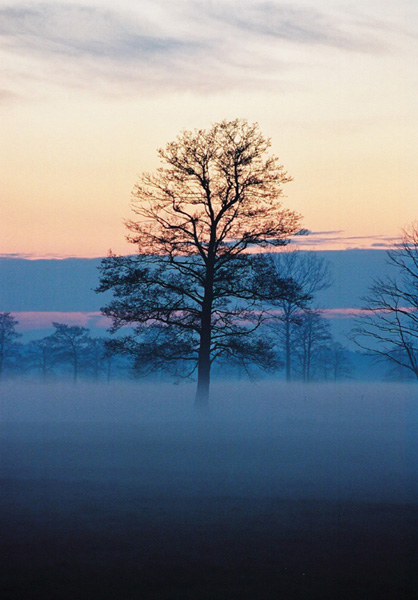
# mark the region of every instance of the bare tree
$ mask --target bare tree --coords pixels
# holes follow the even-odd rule
[[[387,361],[388,363],[387,368],[384,373],[383,379],[387,381],[396,381],[401,382],[415,380],[416,376],[411,369],[409,369],[398,363],[403,362],[404,358],[404,354],[401,350],[399,353],[399,362],[392,361]]]
[[[55,331],[51,336],[54,348],[54,352],[58,360],[71,363],[74,381],[77,381],[78,377],[81,358],[88,348],[90,340],[88,329],[80,326],[70,326],[65,324],[54,322],[53,325]]]
[[[299,293],[280,297],[273,304],[278,307],[279,311],[274,320],[269,323],[275,332],[284,351],[286,380],[290,382],[292,371],[292,359],[300,332],[300,325],[303,320],[303,311],[311,307],[316,293],[330,287],[332,280],[331,270],[328,261],[320,257],[314,252],[294,250],[271,254],[272,270],[280,277],[287,280],[293,280],[299,289]]]
[[[53,372],[53,368],[58,360],[56,349],[56,341],[52,334],[43,338],[29,342],[27,349],[27,359],[29,364],[29,368],[34,368],[38,370],[43,380],[44,380]]]
[[[310,382],[315,376],[322,362],[325,350],[331,344],[332,338],[330,330],[330,324],[322,316],[320,311],[316,310],[307,310],[302,313],[297,324],[297,332],[295,346],[295,352],[297,359],[295,369],[299,374],[304,382]]]
[[[359,318],[351,336],[357,345],[379,359],[388,360],[392,363],[408,369],[418,380],[418,224],[414,223],[409,229],[404,231],[402,240],[391,250],[387,251],[388,261],[395,275],[373,280],[365,299],[364,314]]]
[[[322,378],[327,379],[331,378],[335,381],[351,377],[353,366],[350,357],[349,352],[345,346],[339,342],[330,340],[331,342],[323,347],[323,351],[319,353],[318,358],[322,366]]]
[[[196,404],[208,404],[211,365],[218,357],[232,354],[243,356],[254,351],[261,344],[250,337],[260,324],[260,301],[263,295],[261,262],[254,259],[247,251],[251,248],[280,246],[286,243],[286,238],[299,230],[299,215],[283,208],[281,203],[282,185],[292,180],[275,157],[268,154],[270,142],[261,135],[257,125],[240,120],[218,122],[208,130],[185,131],[175,140],[159,151],[161,165],[154,174],[143,174],[134,190],[132,207],[137,219],[127,222],[131,242],[137,245],[138,255],[134,257],[109,256],[102,263],[99,291],[114,290],[114,299],[102,312],[113,319],[113,331],[126,324],[136,327],[135,335],[120,342],[126,352],[131,350],[139,355],[152,349],[152,359],[166,362],[181,359],[190,363],[189,373],[197,368]],[[275,293],[277,297],[291,293],[291,286],[282,281]],[[147,339],[141,346],[141,336],[150,326],[153,338],[152,345]],[[251,277],[257,273],[258,283]]]
[[[108,379],[110,379],[110,366],[111,360],[107,353],[106,340],[105,338],[95,337],[88,337],[86,341],[85,352],[86,363],[96,381],[99,379],[100,372],[105,372]]]
[[[2,312],[0,315],[0,379],[2,378],[6,367],[12,365],[12,361],[17,358],[17,352],[20,344],[16,341],[22,336],[15,329],[18,324],[18,322],[10,312]]]

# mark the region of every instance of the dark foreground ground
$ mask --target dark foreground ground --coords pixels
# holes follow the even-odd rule
[[[187,417],[183,420],[136,417],[121,423],[112,412],[112,422],[53,422],[45,417],[47,405],[42,404],[36,422],[11,421],[0,424],[0,598],[7,600],[200,600],[288,600],[310,599],[325,600],[415,600],[418,596],[418,450],[415,403],[388,402],[384,412],[381,397],[373,404],[351,397],[326,404],[294,400],[291,411],[282,407],[262,418],[250,412],[239,421],[239,413],[223,414],[221,419]],[[15,399],[4,406],[27,415]],[[88,395],[81,397],[79,407],[88,402]]]
[[[247,599],[415,599],[417,595],[418,556],[417,552],[418,512],[414,503],[336,497],[332,490],[304,499],[299,486],[309,486],[308,472],[285,473],[273,462],[262,470],[264,458],[270,461],[277,450],[273,440],[267,440],[267,449],[256,439],[242,448],[239,439],[229,443],[225,436],[197,447],[196,440],[167,439],[163,445],[156,434],[139,434],[139,441],[106,435],[98,440],[88,427],[76,432],[43,431],[42,437],[25,427],[25,433],[3,443],[3,449],[16,468],[1,480],[1,598],[10,600],[73,599]],[[108,479],[100,471],[102,460],[109,464]],[[280,491],[271,479],[274,475],[285,487]]]
[[[283,598],[352,599],[356,598],[411,599],[417,598],[417,512],[415,507],[368,503],[282,500],[278,498],[209,497],[143,497],[130,488],[118,489],[113,485],[81,484],[34,481],[21,482],[3,481],[1,558],[2,568],[1,598],[10,600],[51,599],[226,599],[274,599]]]
[[[130,488],[118,489],[113,485],[32,481],[23,482],[3,481],[1,558],[2,568],[1,598],[10,600],[51,599],[244,599],[415,599],[417,595],[417,507],[399,505],[235,497],[143,497]]]

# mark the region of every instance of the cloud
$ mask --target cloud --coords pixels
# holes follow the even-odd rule
[[[34,7],[8,8],[0,9],[0,34],[9,46],[19,51],[30,51],[47,57],[52,55],[73,58],[110,58],[115,61],[132,62],[138,59],[157,57],[174,54],[186,44],[189,49],[191,44],[165,36],[146,32],[145,24],[133,21],[126,16],[112,10],[88,6],[78,6],[67,4],[40,4]],[[147,23],[149,28],[152,23]]]
[[[139,3],[123,4],[120,10],[100,4],[46,3],[14,4],[0,8],[0,40],[10,65],[17,56],[17,75],[21,78],[43,79],[58,85],[71,85],[100,90],[105,86],[107,93],[146,92],[178,90],[204,93],[229,89],[246,89],[262,82],[265,88],[283,85],[289,70],[303,67],[295,59],[283,58],[282,44],[305,48],[332,48],[337,51],[382,52],[387,45],[384,36],[372,36],[370,23],[355,24],[349,14],[338,16],[318,9],[251,0],[242,0],[237,12],[237,3],[232,1],[208,3],[194,0],[176,2],[143,0]],[[26,58],[28,63],[25,69],[21,62]]]
[[[325,318],[332,319],[351,319],[360,317],[367,313],[366,309],[354,308],[332,308],[322,309],[321,313]]]
[[[327,231],[314,231],[305,236],[294,236],[291,240],[291,244],[303,249],[310,250],[323,250],[330,249],[334,250],[349,249],[386,249],[390,248],[399,241],[399,237],[383,235],[368,235],[350,236],[344,235],[344,231],[340,230],[331,230]]]
[[[0,104],[4,104],[15,101],[18,97],[15,93],[9,90],[5,89],[0,89]]]
[[[198,39],[182,39],[162,30],[157,23],[145,15],[121,13],[111,9],[67,4],[36,4],[29,6],[0,8],[0,38],[4,52],[8,53],[9,65],[16,56],[17,79],[23,79],[22,59],[27,58],[32,73],[25,73],[31,79],[39,84],[41,79],[57,84],[93,88],[105,83],[111,88],[116,83],[124,82],[124,88],[141,86],[142,90],[164,87],[171,88],[176,77],[184,83],[187,62],[208,51]],[[32,69],[34,60],[39,68]]]
[[[18,322],[20,330],[27,331],[48,328],[52,328],[52,322],[64,323],[71,326],[75,325],[90,328],[108,329],[110,325],[110,320],[98,312],[79,312],[35,311],[14,311],[13,314],[16,318]]]
[[[78,259],[82,259],[86,257],[83,255],[78,256],[74,254],[70,255],[66,254],[54,253],[35,252],[29,253],[19,252],[17,253],[0,253],[0,259],[5,260],[21,259],[24,260],[57,260]],[[102,255],[98,255],[97,258],[102,258]]]
[[[366,52],[382,51],[386,46],[382,41],[370,35],[369,27],[362,26],[353,32],[351,20],[341,21],[332,15],[321,11],[317,8],[282,4],[275,2],[253,2],[241,4],[239,12],[234,4],[228,2],[229,8],[223,11],[222,18],[240,31],[303,45],[314,46],[320,45],[338,49]],[[214,6],[219,7],[219,3]]]
[[[308,235],[311,236],[338,236],[343,233],[343,230],[326,230],[324,231],[309,231]]]

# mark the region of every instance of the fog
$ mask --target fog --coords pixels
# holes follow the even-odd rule
[[[415,598],[418,515],[417,387],[413,384],[339,384],[305,385],[268,381],[253,383],[215,383],[212,387],[211,407],[205,414],[193,408],[194,384],[153,385],[141,383],[77,384],[2,382],[0,408],[0,596],[6,600],[71,599],[193,600],[197,598],[275,600],[282,597],[296,599]]]
[[[1,387],[1,451],[0,478],[10,479],[77,482],[96,481],[132,486],[142,495],[173,494],[185,496],[271,496],[283,498],[350,500],[413,503],[418,500],[418,435],[418,402],[416,385],[410,384],[367,384],[362,383],[301,385],[276,382],[243,383],[213,384],[210,410],[203,414],[193,408],[194,385],[118,383],[108,385],[77,384],[4,383]]]

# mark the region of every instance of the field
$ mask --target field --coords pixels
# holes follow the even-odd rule
[[[291,385],[275,382],[214,384],[211,410],[205,415],[193,409],[193,385],[97,384],[68,385],[5,382],[0,389],[1,597],[7,599],[212,599],[416,599],[418,591],[418,391],[415,385],[385,384]]]

